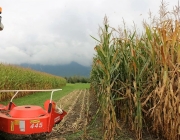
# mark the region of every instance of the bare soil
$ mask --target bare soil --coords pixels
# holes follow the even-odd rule
[[[90,94],[89,90],[88,89],[86,90],[76,90],[67,95],[62,98],[61,98],[57,104],[66,111],[67,111],[67,114],[60,124],[53,128],[53,131],[48,135],[46,139],[51,140],[102,140],[103,138],[102,121],[102,117],[100,111],[98,111],[99,108],[96,100],[97,100],[93,94]],[[118,134],[120,134],[122,138],[123,139],[131,140],[134,139],[129,136],[125,136],[127,135],[122,132]],[[116,139],[120,139],[118,135]]]
[[[67,111],[67,114],[62,121],[58,125],[54,127],[52,132],[51,133],[47,135],[46,139],[49,140],[102,140],[103,138],[102,121],[102,117],[100,111],[98,111],[99,107],[98,108],[97,100],[93,94],[91,92],[91,95],[88,89],[84,90],[76,90],[65,96],[59,100],[57,104],[66,111]],[[136,140],[134,132],[131,131],[126,125],[121,122],[119,122],[120,127],[121,126],[122,130],[117,130],[117,134],[115,138],[115,140]],[[156,140],[148,133],[146,131],[143,137],[143,140]]]

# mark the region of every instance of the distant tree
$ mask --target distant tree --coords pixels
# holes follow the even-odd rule
[[[68,83],[89,83],[90,82],[90,78],[79,76],[72,76],[70,77],[65,77],[65,79],[66,79]]]
[[[64,78],[67,80],[69,79],[65,76]]]
[[[87,80],[84,78],[82,78],[81,81],[83,83],[87,83]]]

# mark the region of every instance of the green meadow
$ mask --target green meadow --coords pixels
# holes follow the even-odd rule
[[[51,93],[52,92],[38,92],[36,93],[31,94],[18,98],[16,98],[12,101],[17,105],[36,105],[43,106],[44,102],[49,99],[50,99]],[[66,86],[62,87],[62,90],[60,91],[54,92],[53,95],[53,101],[57,101],[61,98],[74,90],[81,89],[85,89],[90,87],[90,84],[86,84],[82,83],[71,84],[67,83]],[[7,105],[10,100],[5,101],[1,102],[1,104]]]

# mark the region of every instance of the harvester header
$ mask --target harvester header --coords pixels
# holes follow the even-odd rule
[[[0,17],[0,30],[1,32],[4,28],[3,24],[1,23],[2,19],[1,15]],[[0,15],[2,12],[2,8],[0,6]]]
[[[60,91],[62,89],[51,89],[49,90],[0,90],[0,93],[14,93],[14,95],[11,99],[8,105],[4,105],[0,104],[0,140],[2,136],[4,140],[5,139],[10,140],[12,139],[14,140],[17,139],[21,139],[29,137],[35,137],[39,136],[41,137],[46,135],[44,134],[50,133],[55,125],[55,124],[59,124],[64,117],[67,113],[56,105],[56,104],[52,99],[53,93],[56,92]],[[44,104],[44,109],[40,106],[32,105],[26,105],[18,106],[13,103],[13,100],[19,92],[51,92],[50,99],[45,101]]]

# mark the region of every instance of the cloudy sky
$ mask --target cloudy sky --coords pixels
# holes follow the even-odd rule
[[[157,14],[161,0],[0,0],[0,6],[3,10],[1,15],[2,17],[2,22],[4,26],[4,30],[0,32],[0,62],[4,63],[17,64],[25,63],[49,65],[66,64],[74,61],[85,66],[90,66],[92,61],[93,55],[95,54],[94,47],[96,45],[96,41],[91,38],[90,35],[98,38],[98,27],[103,25],[103,19],[105,15],[108,16],[109,24],[114,27],[122,26],[122,19],[124,19],[128,27],[133,27],[133,21],[140,27],[143,19],[148,17],[148,12],[150,9],[153,14]],[[169,10],[176,4],[177,4],[178,0],[166,0],[169,4]]]

